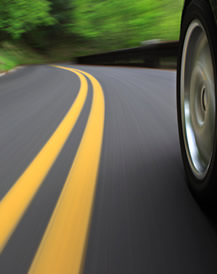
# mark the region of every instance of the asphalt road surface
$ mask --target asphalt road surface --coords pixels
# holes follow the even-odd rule
[[[26,273],[47,274],[83,273],[88,274],[211,274],[217,273],[217,217],[213,214],[209,216],[202,211],[187,188],[180,152],[176,116],[175,71],[169,71],[134,68],[62,65],[58,67],[50,66],[39,66],[25,67],[0,78],[0,274],[22,274]]]

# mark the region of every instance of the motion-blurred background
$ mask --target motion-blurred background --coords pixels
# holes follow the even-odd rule
[[[139,46],[142,41],[153,39],[172,40],[177,40],[179,37],[179,30],[183,0],[138,0],[134,1],[130,0],[23,0],[0,0],[0,71],[6,71],[20,64],[32,64],[63,61],[71,61],[76,56],[84,55],[111,50]]]

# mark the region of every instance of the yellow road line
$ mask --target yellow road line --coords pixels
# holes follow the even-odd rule
[[[76,74],[80,79],[81,84],[79,92],[73,104],[58,127],[45,145],[27,168],[24,172],[5,196],[0,203],[0,253],[1,253],[7,242],[26,210],[50,169],[56,159],[73,128],[80,114],[85,102],[87,96],[88,86],[86,78],[80,73],[72,69],[68,69]]]
[[[88,122],[83,135],[80,145],[61,194],[46,230],[29,271],[30,274],[46,274],[50,273],[55,274],[76,274],[81,272],[88,232],[94,196],[100,158],[104,126],[104,97],[102,89],[98,81],[92,75],[82,72],[91,80],[93,87],[93,100]]]

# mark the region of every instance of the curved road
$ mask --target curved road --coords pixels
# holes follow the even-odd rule
[[[122,274],[175,274],[212,274],[217,273],[217,217],[205,215],[194,200],[187,187],[179,147],[176,117],[175,87],[176,75],[174,71],[169,71],[132,68],[62,65],[62,67],[42,66],[25,67],[0,78],[0,236],[0,274],[49,273]]]

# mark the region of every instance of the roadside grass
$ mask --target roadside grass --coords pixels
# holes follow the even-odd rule
[[[35,64],[43,62],[43,58],[30,49],[24,46],[12,44],[8,42],[5,42],[0,45],[0,72],[6,72],[16,67],[16,66],[28,64]]]
[[[0,49],[0,72],[3,72],[8,71],[19,65],[19,60],[14,56],[10,54],[6,51],[2,49]]]
[[[71,45],[57,45],[59,46],[55,48],[51,50],[50,50],[48,54],[44,55],[38,53],[31,48],[27,46],[23,43],[15,44],[13,44],[9,42],[5,42],[1,44],[0,45],[0,73],[9,71],[10,70],[16,67],[21,65],[44,64],[59,62],[69,62],[73,60],[73,56],[74,48],[71,47]]]

